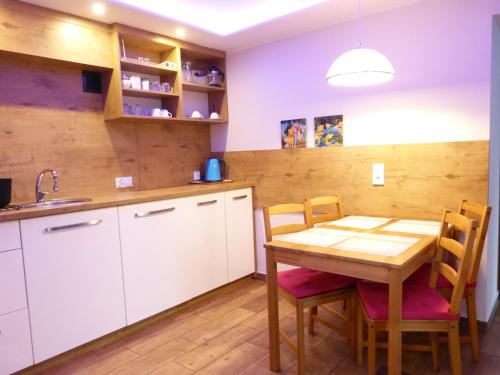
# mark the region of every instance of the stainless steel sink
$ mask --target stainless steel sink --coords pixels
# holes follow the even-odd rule
[[[92,200],[89,198],[71,198],[71,199],[49,200],[42,202],[39,203],[33,202],[22,204],[19,205],[23,208],[32,208],[41,207],[43,208],[56,207],[68,205],[75,205],[89,202]]]

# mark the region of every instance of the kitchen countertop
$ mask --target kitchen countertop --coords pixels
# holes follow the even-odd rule
[[[73,212],[126,205],[170,199],[222,192],[239,189],[253,187],[254,183],[242,182],[229,182],[225,183],[187,185],[165,188],[137,191],[119,192],[98,196],[88,196],[92,201],[79,204],[47,208],[39,207],[0,212],[0,222],[33,218]]]

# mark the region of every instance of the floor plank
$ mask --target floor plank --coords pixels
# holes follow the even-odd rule
[[[228,352],[197,372],[196,374],[210,375],[223,374],[239,374],[248,367],[267,354],[266,350],[250,343],[246,342]]]
[[[254,315],[254,312],[241,308],[237,308],[229,313],[200,326],[183,335],[183,337],[198,344],[203,344],[219,335],[238,324]]]
[[[256,330],[239,325],[232,328],[211,340],[199,346],[193,350],[175,359],[175,362],[187,368],[195,371],[200,369],[241,344],[258,333]]]

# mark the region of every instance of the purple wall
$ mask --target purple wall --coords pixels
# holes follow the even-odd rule
[[[500,12],[500,0],[424,0],[413,4],[363,18],[361,24],[363,31],[361,38],[366,47],[377,49],[386,55],[395,67],[397,76],[394,81],[384,85],[362,88],[338,88],[327,85],[324,78],[330,63],[343,52],[354,47],[360,38],[356,21],[347,22],[296,36],[266,45],[231,54],[228,58],[228,82],[230,122],[228,127],[212,127],[212,147],[214,151],[226,151],[280,148],[279,122],[285,119],[306,117],[308,122],[308,146],[313,144],[313,117],[319,115],[344,114],[345,145],[416,143],[489,139],[489,113],[491,16]]]

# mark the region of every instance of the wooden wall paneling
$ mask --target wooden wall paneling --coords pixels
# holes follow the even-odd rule
[[[113,58],[110,47],[111,35],[109,26],[88,20],[13,0],[0,0],[0,50],[31,55],[108,68],[113,68]]]
[[[146,127],[137,125],[137,152],[139,161],[140,189],[147,189],[188,184],[193,179],[193,171],[200,170],[202,162],[210,156],[210,130],[208,126],[192,125],[168,125],[148,123]]]
[[[113,71],[107,75],[107,78],[103,95],[104,101],[104,118],[109,119],[121,117],[123,113],[123,100],[121,79],[122,75],[120,60],[120,42],[118,32],[113,31],[109,48],[111,49],[113,58]]]
[[[229,169],[229,177],[235,180],[243,180],[256,183],[256,202],[257,206],[287,202],[300,202],[307,197],[338,193],[342,195],[347,214],[366,214],[426,218],[438,218],[443,208],[455,209],[457,202],[465,198],[483,203],[487,202],[488,176],[488,140],[468,142],[434,143],[430,144],[342,147],[307,149],[231,152],[224,153]],[[371,169],[373,163],[385,163],[385,186],[375,186],[371,185]]]

